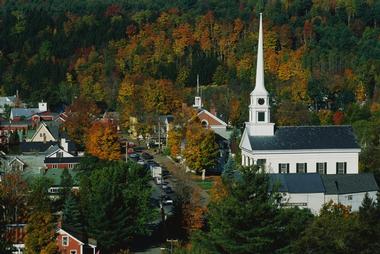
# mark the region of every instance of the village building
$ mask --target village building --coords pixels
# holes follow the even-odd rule
[[[90,238],[86,239],[85,235],[80,233],[75,230],[68,227],[63,227],[65,228],[60,227],[57,231],[57,236],[56,240],[58,247],[60,253],[75,254],[95,254],[97,250],[97,244],[95,240]]]

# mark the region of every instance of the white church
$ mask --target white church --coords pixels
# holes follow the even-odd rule
[[[271,122],[270,107],[270,96],[264,85],[263,33],[262,24],[262,16],[260,16],[260,22],[258,46],[256,74],[256,82],[254,90],[250,93],[249,120],[245,126],[240,145],[242,153],[242,166],[249,166],[255,164],[265,167],[266,172],[271,173],[308,173],[331,174],[357,174],[359,154],[361,150],[357,142],[351,126],[294,126],[278,127]]]

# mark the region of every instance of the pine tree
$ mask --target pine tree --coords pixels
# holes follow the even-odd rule
[[[69,194],[70,193],[73,186],[73,180],[71,175],[68,169],[63,169],[63,171],[60,178],[61,193],[61,198],[64,203],[66,199]]]
[[[234,158],[230,155],[225,165],[224,166],[223,170],[222,177],[224,181],[228,182],[234,179],[234,173],[236,169],[237,171],[237,166]]]
[[[276,237],[281,237],[281,228],[277,219],[278,213],[278,195],[273,192],[268,192],[269,188],[269,183],[268,176],[262,173],[258,173],[258,168],[242,169],[242,176],[240,180],[236,180],[230,189],[229,195],[219,202],[210,204],[208,215],[209,231],[202,235],[197,240],[204,249],[208,249],[213,253],[232,253],[236,254],[255,253],[273,253],[276,247]]]
[[[84,233],[83,220],[82,214],[80,208],[79,203],[77,199],[73,193],[70,193],[66,199],[64,204],[63,213],[63,220],[62,224],[63,228],[68,227],[75,229],[76,231],[80,233]]]

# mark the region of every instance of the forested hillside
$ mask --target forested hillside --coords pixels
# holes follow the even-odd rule
[[[34,103],[42,99],[47,100],[51,108],[62,108],[79,96],[89,97],[110,110],[121,111],[126,126],[129,115],[166,114],[178,110],[183,102],[190,104],[195,92],[196,74],[200,75],[205,107],[214,105],[220,115],[234,125],[239,127],[247,118],[249,94],[253,87],[258,29],[258,12],[264,12],[264,41],[266,86],[270,89],[275,120],[279,125],[332,124],[353,124],[364,149],[363,158],[372,157],[379,153],[380,69],[380,0],[296,0],[292,1],[268,0],[244,0],[236,1],[224,0],[151,0],[119,1],[105,0],[13,1],[2,0],[0,4],[0,82],[2,94],[14,94],[18,90],[23,101]],[[374,160],[366,168],[377,167],[380,163]]]

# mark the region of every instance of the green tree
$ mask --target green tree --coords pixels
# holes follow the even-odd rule
[[[252,168],[245,168],[241,170],[241,176],[231,184],[229,186],[229,195],[215,204],[210,204],[207,216],[209,225],[209,229],[207,232],[200,234],[199,238],[194,241],[195,245],[200,244],[205,250],[209,250],[212,253],[234,253],[238,254],[242,253],[273,253],[280,248],[278,240],[282,237],[283,228],[278,217],[279,213],[278,207],[280,199],[279,195],[274,191],[269,192],[270,186],[268,175],[259,172],[258,167]]]
[[[130,244],[131,240],[137,235],[148,233],[147,225],[151,218],[152,212],[149,201],[150,199],[150,187],[148,183],[149,178],[145,170],[133,163],[126,164],[123,162],[109,162],[96,167],[88,175],[82,177],[80,187],[81,191],[80,196],[84,209],[83,213],[88,217],[87,222],[89,235],[93,236],[98,242],[99,246],[103,251],[108,253],[122,248]]]
[[[73,180],[71,175],[68,169],[63,169],[60,179],[61,193],[61,198],[64,203],[66,199],[70,193],[73,186]]]
[[[318,217],[308,226],[293,246],[293,253],[331,253],[337,254],[342,253],[350,253],[349,242],[350,230],[354,225],[355,219],[348,208],[341,204],[334,204],[332,201],[323,206]]]
[[[215,140],[215,134],[213,131],[207,130],[202,141],[199,145],[200,145],[200,158],[201,166],[202,168],[207,170],[212,169],[217,165],[218,161],[217,161],[219,153],[219,148]]]
[[[84,233],[83,218],[81,210],[78,199],[77,198],[73,193],[70,193],[67,197],[64,204],[62,218],[62,225],[63,227],[67,226],[76,230],[77,232]]]

